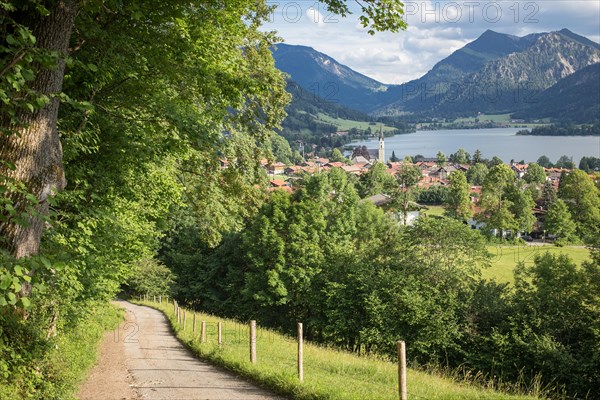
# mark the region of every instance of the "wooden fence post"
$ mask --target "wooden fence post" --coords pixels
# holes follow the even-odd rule
[[[205,321],[201,321],[201,343],[205,343],[206,341],[206,323]]]
[[[194,311],[193,316],[193,324],[192,333],[195,334],[196,330],[196,314]]]
[[[303,324],[298,322],[298,377],[300,382],[303,382],[303,328]]]
[[[186,311],[184,308],[183,313],[183,328],[185,331],[186,325]]]
[[[222,343],[222,324],[219,320],[217,328],[218,343],[219,347]]]
[[[162,304],[162,295],[159,295],[159,302],[161,306]]]
[[[257,363],[256,362],[256,321],[251,319],[250,324],[250,341],[250,362],[253,364]]]
[[[407,393],[406,370],[406,350],[404,341],[397,341],[398,365],[398,384],[399,396],[400,400],[407,400]]]

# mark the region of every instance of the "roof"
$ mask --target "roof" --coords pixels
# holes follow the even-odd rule
[[[391,197],[385,194],[378,194],[365,198],[364,201],[368,201],[372,203],[376,206],[381,206],[387,204],[392,201]]]
[[[284,180],[278,179],[273,179],[275,180],[270,180],[271,185],[272,185],[275,187],[281,187],[289,185],[287,184],[289,183]]]
[[[352,162],[357,163],[362,163],[364,164],[369,163],[369,160],[362,156],[357,156],[353,158],[352,157]]]

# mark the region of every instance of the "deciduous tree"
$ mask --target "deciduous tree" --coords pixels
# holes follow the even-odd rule
[[[449,175],[450,189],[447,199],[446,214],[451,217],[463,221],[468,220],[473,214],[473,210],[470,198],[470,190],[471,186],[467,183],[466,175],[460,171],[454,171]]]

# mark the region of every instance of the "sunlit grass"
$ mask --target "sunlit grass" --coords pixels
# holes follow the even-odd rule
[[[202,358],[246,376],[276,392],[295,399],[311,399],[390,400],[398,398],[397,383],[397,367],[395,363],[374,357],[359,356],[346,352],[307,343],[304,346],[304,382],[299,382],[297,375],[297,343],[294,337],[286,337],[269,329],[257,328],[257,363],[253,365],[249,360],[249,326],[234,321],[198,313],[196,332],[192,332],[193,313],[186,312],[186,326],[177,323],[172,304],[145,303],[166,313],[179,339]],[[443,377],[409,369],[408,374],[408,393],[410,399],[434,400],[439,399],[531,399],[535,397],[514,396],[456,382]],[[223,343],[220,347],[217,342],[217,321],[223,322]],[[202,320],[206,321],[207,339],[205,343],[200,343],[200,328]]]
[[[504,282],[513,283],[514,279],[513,274],[513,270],[519,262],[524,262],[526,265],[534,263],[534,259],[537,254],[543,254],[547,251],[554,255],[563,254],[568,255],[578,266],[591,258],[588,249],[581,247],[558,247],[550,245],[546,246],[530,246],[526,245],[518,246],[505,246],[500,245],[496,246],[489,246],[488,249],[492,256],[492,262],[491,267],[482,271],[482,276],[486,279],[494,279],[499,282]]]
[[[427,209],[422,212],[426,214],[426,215],[431,216],[443,216],[445,212],[445,208],[443,206],[439,205],[426,205]]]

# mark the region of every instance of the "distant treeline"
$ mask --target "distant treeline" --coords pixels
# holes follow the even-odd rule
[[[600,121],[592,125],[588,125],[574,126],[576,125],[564,126],[553,125],[534,127],[531,131],[527,130],[521,130],[516,133],[518,135],[547,136],[600,136]]]

